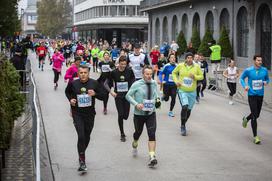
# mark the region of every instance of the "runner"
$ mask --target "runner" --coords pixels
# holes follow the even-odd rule
[[[62,54],[59,50],[60,49],[56,48],[55,51],[54,55],[52,56],[53,66],[52,66],[54,74],[54,89],[56,90],[58,86],[58,82],[60,73],[61,73],[62,65],[65,60]]]
[[[168,116],[173,117],[174,117],[173,109],[174,109],[175,104],[176,100],[176,96],[177,88],[173,80],[172,73],[172,72],[176,67],[176,59],[174,54],[170,54],[169,59],[169,63],[165,65],[161,73],[162,74],[163,86],[163,96],[162,100],[167,101],[169,100],[169,97],[171,97],[170,109],[168,115]]]
[[[264,67],[262,65],[262,56],[260,55],[256,55],[253,57],[254,63],[254,65],[244,70],[240,78],[240,82],[242,86],[248,93],[248,100],[251,113],[246,117],[243,117],[243,122],[242,124],[245,129],[247,127],[247,123],[251,120],[251,124],[254,138],[254,144],[258,144],[262,143],[260,138],[257,134],[257,119],[259,118],[262,107],[264,92],[264,86],[268,85],[269,81],[269,79],[268,70]],[[248,79],[247,84],[245,81],[246,77]]]
[[[181,113],[181,133],[182,137],[187,135],[186,124],[189,118],[196,99],[196,91],[197,81],[203,79],[203,74],[199,66],[199,65],[193,63],[193,54],[188,52],[185,56],[185,62],[181,63],[174,69],[172,73],[174,82],[176,83],[178,90],[178,94],[182,108]]]
[[[235,62],[234,60],[230,60],[229,65],[229,66],[223,73],[223,75],[226,79],[227,77],[227,85],[229,89],[229,104],[231,105],[235,104],[233,102],[233,97],[236,93],[237,78],[239,77],[239,71],[237,67],[235,66]]]
[[[66,65],[68,68],[69,63],[70,65],[70,60],[72,52],[72,45],[69,43],[65,43],[64,48],[63,46],[63,51]]]
[[[101,70],[101,74],[99,78],[97,80],[101,85],[104,89],[103,90],[103,91],[105,94],[103,102],[104,107],[103,112],[105,116],[107,113],[107,105],[109,97],[109,93],[104,87],[104,84],[106,80],[110,78],[110,73],[115,67],[114,63],[110,60],[110,54],[107,52],[105,52],[103,56],[103,61],[98,63]],[[111,88],[113,84],[114,83],[110,82],[108,84]]]
[[[93,68],[93,72],[97,72],[98,64],[98,55],[100,50],[99,49],[95,43],[93,46],[93,50],[92,48],[91,53]]]
[[[104,85],[108,92],[115,98],[115,102],[118,114],[118,123],[121,135],[120,141],[125,142],[126,140],[126,136],[124,132],[123,125],[123,120],[127,120],[129,116],[130,108],[130,104],[125,98],[125,96],[135,79],[133,71],[129,68],[127,66],[127,59],[124,55],[119,58],[119,64],[118,69],[115,70],[111,72],[110,78],[105,81]],[[114,81],[114,92],[113,90],[112,92],[110,87],[109,82],[111,82]]]
[[[75,60],[73,64],[68,68],[64,77],[65,82],[66,81],[68,80],[68,83],[72,83],[72,81],[78,77],[78,67],[79,67],[82,60],[82,58],[78,56],[79,57],[75,57]]]
[[[145,65],[150,65],[149,60],[148,62],[147,56],[141,53],[140,52],[140,48],[141,48],[140,44],[136,43],[134,47],[134,53],[129,55],[129,59],[128,61],[130,65],[131,66],[135,76],[135,79],[138,80],[142,79],[143,75],[142,74],[142,70]]]
[[[149,139],[148,144],[150,160],[149,161],[148,166],[152,167],[157,164],[157,160],[155,156],[156,143],[156,139],[155,135],[156,131],[156,117],[155,108],[159,108],[161,104],[158,95],[156,82],[152,79],[152,75],[153,71],[151,66],[145,66],[143,69],[143,79],[136,81],[131,87],[126,95],[126,99],[135,107],[134,112],[134,123],[135,131],[133,136],[134,140],[132,144],[134,156],[136,156],[137,153],[138,141],[142,133],[144,125],[145,123],[147,130]]]
[[[38,48],[37,46],[37,51],[36,51],[38,56],[39,62],[39,68],[40,70],[40,67],[43,72],[43,67],[45,59],[47,52],[47,50],[44,44],[44,42],[41,42],[41,44]]]
[[[68,85],[65,91],[66,96],[71,104],[72,114],[73,119],[75,128],[78,135],[78,139],[77,146],[79,158],[79,165],[78,172],[87,172],[87,167],[85,161],[85,152],[88,146],[90,139],[90,135],[92,131],[94,125],[95,113],[96,115],[95,108],[95,99],[103,99],[99,83],[95,80],[89,78],[89,67],[81,65],[79,69],[79,79],[74,81]]]

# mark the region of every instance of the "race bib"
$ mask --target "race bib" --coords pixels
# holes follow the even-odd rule
[[[79,94],[81,95],[77,95],[78,108],[79,107],[88,107],[92,106],[91,96],[90,96],[87,94]]]
[[[143,106],[144,104],[144,108],[141,110],[146,111],[152,112],[154,109],[155,104],[154,106],[154,100],[148,100],[144,99]]]
[[[252,86],[253,90],[262,90],[263,86],[263,81],[261,80],[253,80],[252,82]]]
[[[66,53],[70,53],[70,50],[68,49],[66,49]]]
[[[110,66],[108,65],[102,65],[102,69],[101,67],[102,72],[110,72]]]
[[[174,82],[173,79],[172,73],[171,75],[170,73],[168,80],[168,82]]]
[[[40,50],[40,54],[43,55],[44,54],[44,50]]]
[[[127,92],[128,90],[128,82],[117,82],[116,84],[117,88],[117,92]]]
[[[135,65],[134,68],[135,78],[142,78],[142,69],[140,65]]]
[[[229,76],[227,81],[233,83],[237,82],[236,81],[236,76]]]
[[[183,86],[188,87],[188,88],[192,87],[193,83],[193,80],[192,79],[188,77],[184,77],[183,82]]]

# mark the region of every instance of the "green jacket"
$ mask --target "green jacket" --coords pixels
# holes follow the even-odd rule
[[[218,61],[219,59],[219,62],[222,58],[221,55],[221,46],[219,45],[214,45],[210,47],[211,52],[210,59],[212,61]]]
[[[203,73],[199,65],[194,63],[192,64],[194,65],[188,66],[185,62],[178,64],[178,66],[172,71],[173,81],[176,83],[180,83],[183,85],[177,88],[186,92],[192,92],[196,90],[198,80],[203,80],[204,76],[203,77]],[[192,80],[189,76],[189,74],[193,74],[195,78]]]
[[[126,95],[126,99],[135,107],[134,112],[135,115],[149,115],[155,112],[155,106],[153,106],[153,110],[151,111],[145,112],[147,111],[138,110],[135,106],[138,104],[144,103],[145,102],[143,101],[148,99],[148,88],[144,79],[140,79],[132,84],[131,88],[129,90]],[[152,80],[151,83],[151,100],[154,101],[154,105],[157,98],[158,98],[157,85],[156,81]]]

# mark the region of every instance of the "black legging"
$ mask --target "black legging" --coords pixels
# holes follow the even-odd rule
[[[107,109],[107,105],[109,97],[109,93],[106,93],[104,96],[103,102],[104,108],[105,109]]]
[[[164,96],[163,97],[164,101],[168,101],[169,99],[169,97],[171,97],[170,110],[171,111],[172,111],[175,105],[176,101],[177,89],[176,85],[172,85],[164,84],[163,91]]]
[[[98,58],[97,57],[93,57],[93,72],[97,72],[98,62]]]
[[[123,97],[116,97],[115,100],[115,102],[118,114],[118,122],[121,135],[124,135],[123,120],[127,120],[129,116],[130,108],[130,103]]]
[[[144,124],[146,124],[147,131],[148,133],[149,141],[156,141],[155,132],[156,134],[156,113],[154,112],[150,115],[143,115],[145,116],[139,115],[134,115],[134,123],[135,131],[133,136],[134,138],[134,140],[139,140],[139,139],[141,135],[143,130]]]
[[[197,90],[197,97],[199,97],[199,93],[204,91],[206,89],[207,83],[206,78],[202,79],[204,80],[198,81],[197,85],[198,83]]]
[[[257,118],[259,118],[262,107],[263,100],[263,96],[248,96],[248,100],[251,112],[247,118],[248,121],[251,120],[251,124],[254,138],[256,135],[257,137]]]
[[[74,125],[75,127],[78,135],[78,139],[77,146],[79,156],[82,161],[85,161],[85,152],[88,146],[90,139],[90,135],[92,131],[94,125],[94,121],[95,115],[85,115],[74,113],[73,114]]]
[[[54,83],[57,83],[59,79],[60,72],[56,71],[58,70],[53,69],[54,73]]]
[[[184,105],[183,107],[182,105],[181,116],[181,126],[185,126],[185,125],[187,122],[190,116],[191,112],[191,111],[188,107],[188,105]]]
[[[236,93],[236,83],[227,82],[227,85],[230,91],[229,95],[232,96]]]

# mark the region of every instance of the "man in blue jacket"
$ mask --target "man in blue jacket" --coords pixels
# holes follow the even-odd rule
[[[264,93],[264,86],[268,85],[269,81],[269,79],[268,70],[264,67],[262,65],[262,56],[260,55],[255,55],[253,59],[254,59],[254,65],[244,70],[244,71],[241,76],[240,81],[241,85],[242,85],[246,92],[248,92],[248,100],[251,113],[246,117],[243,117],[243,122],[242,124],[245,129],[247,126],[248,121],[251,120],[251,124],[254,138],[254,143],[256,144],[260,144],[261,142],[260,138],[257,134],[257,118],[259,118],[262,106]],[[245,81],[246,77],[248,79],[247,84]]]

